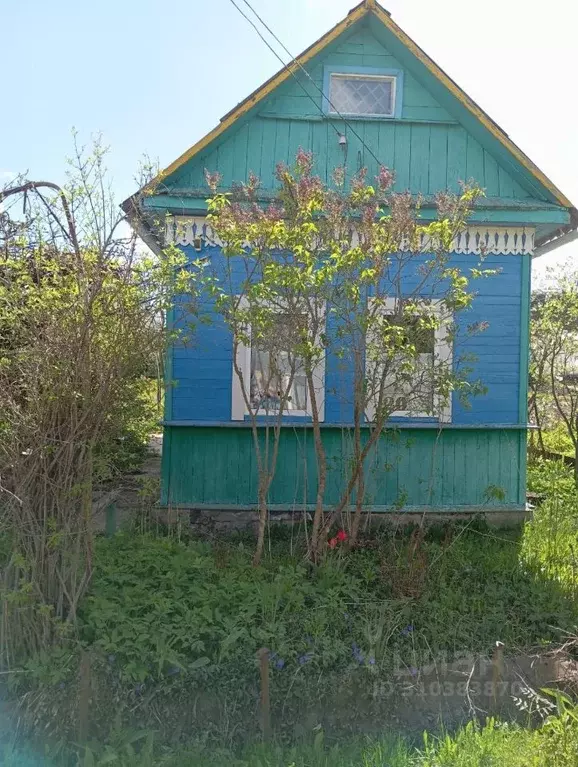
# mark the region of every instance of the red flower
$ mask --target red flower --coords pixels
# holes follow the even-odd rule
[[[341,542],[342,542],[346,541],[348,537],[347,533],[343,530],[339,530],[337,534],[337,540]]]
[[[329,547],[333,549],[334,548],[337,546],[338,541],[337,537],[331,538],[328,542]]]

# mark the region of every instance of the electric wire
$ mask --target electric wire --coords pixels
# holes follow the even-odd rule
[[[284,62],[282,58],[266,39],[253,21],[237,4],[234,0],[229,0],[232,4],[254,29],[262,40],[281,63],[286,70],[292,75],[303,91],[323,117],[327,117],[323,110],[303,84],[297,77],[290,65],[295,64],[305,75],[308,78],[315,88],[328,103],[334,113],[338,115],[345,125],[358,140],[376,162],[379,168],[382,164],[379,159],[351,124],[335,106],[303,66],[293,55],[247,0],[243,1],[263,26],[276,41],[291,58],[290,64]],[[342,135],[333,123],[329,122],[339,137]]]

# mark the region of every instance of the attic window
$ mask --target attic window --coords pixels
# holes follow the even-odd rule
[[[378,117],[394,117],[396,112],[396,103],[397,77],[393,75],[331,72],[329,86],[329,103],[328,110],[329,114],[338,114],[353,116]]]

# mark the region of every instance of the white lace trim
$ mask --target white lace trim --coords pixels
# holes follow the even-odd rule
[[[496,227],[477,225],[468,227],[456,237],[452,251],[459,254],[486,255],[494,254],[511,255],[533,255],[535,243],[535,229],[530,227]],[[192,246],[199,250],[206,246],[219,246],[221,242],[205,219],[199,216],[175,216],[167,219],[165,244],[173,243],[180,246]],[[421,246],[425,253],[428,249],[428,238],[424,235]]]

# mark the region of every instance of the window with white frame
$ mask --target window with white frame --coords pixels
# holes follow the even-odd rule
[[[395,75],[369,74],[346,72],[332,72],[329,76],[329,113],[358,116],[373,117],[394,117],[396,110],[397,77]]]
[[[268,334],[259,341],[251,344],[250,381],[250,402],[252,410],[263,411],[273,414],[278,412],[284,399],[283,407],[289,412],[307,412],[308,396],[304,362],[298,355],[292,352],[298,342],[298,334],[305,320],[303,315],[295,317],[288,314],[279,313],[275,315],[273,325]],[[272,343],[268,341],[268,335],[274,339]]]
[[[295,352],[297,338],[308,318],[305,314],[290,314],[280,309],[274,316],[269,328],[257,338],[249,327],[244,335],[250,339],[250,344],[239,342],[237,346],[237,367],[241,373],[242,385],[237,370],[233,369],[232,402],[232,420],[243,420],[251,413],[261,416],[278,415],[281,408],[285,416],[302,417],[313,416],[304,362]],[[325,365],[323,356],[314,368],[313,375],[315,397],[321,421],[324,414],[324,383]],[[250,411],[243,393],[243,387],[249,401]],[[324,310],[320,316],[324,321]]]
[[[442,303],[436,300],[424,302],[415,314],[402,312],[399,301],[393,298],[387,298],[380,303],[368,334],[366,356],[366,372],[368,392],[367,418],[371,423],[375,418],[378,398],[381,392],[386,411],[393,417],[435,417],[444,422],[451,421],[451,400],[446,404],[435,389],[435,382],[442,375],[447,375],[452,363],[452,349],[449,335],[451,318],[442,314]],[[380,336],[384,338],[390,336],[389,349],[399,348],[387,356],[380,354]]]

